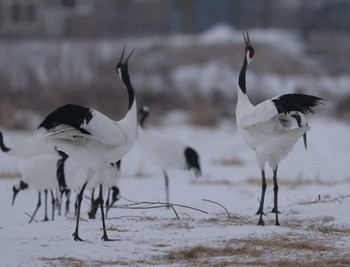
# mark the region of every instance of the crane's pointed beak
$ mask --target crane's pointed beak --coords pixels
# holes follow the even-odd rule
[[[135,50],[135,48],[134,48],[129,55],[125,61],[124,64],[128,64],[128,61],[131,56]]]
[[[245,29],[242,33],[244,38],[245,44],[246,47],[251,46],[249,34],[246,28]]]
[[[124,60],[123,59],[124,56],[126,45],[125,43],[123,49],[122,54],[119,61],[120,63]]]

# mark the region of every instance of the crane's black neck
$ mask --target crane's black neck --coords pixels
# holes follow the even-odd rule
[[[144,128],[144,125],[145,121],[149,114],[148,112],[141,111],[140,118],[140,122],[139,122],[141,127]]]
[[[135,97],[134,90],[131,84],[130,78],[127,67],[128,66],[124,67],[125,66],[121,67],[121,72],[122,80],[128,91],[128,99],[129,104],[128,109],[130,110],[134,102]]]
[[[1,131],[0,132],[0,147],[2,151],[6,153],[7,152],[11,150],[11,148],[7,147],[4,143],[3,139],[3,135]]]
[[[241,90],[245,95],[246,93],[246,73],[248,65],[247,59],[246,56],[245,56],[242,67],[240,71],[239,78],[239,86]]]

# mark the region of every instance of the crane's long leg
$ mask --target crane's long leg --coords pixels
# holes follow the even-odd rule
[[[63,197],[63,190],[60,194],[58,188],[57,187],[55,191],[56,193],[56,204],[58,211],[58,215],[61,216],[62,201]]]
[[[110,193],[111,189],[109,188],[108,190],[106,204],[106,219],[108,216],[108,214],[110,202]]]
[[[78,201],[78,195],[76,195],[75,204],[74,203],[75,212],[75,216],[77,216]]]
[[[69,214],[70,200],[71,190],[67,190],[65,194],[66,196],[66,203],[65,212],[65,216],[67,216],[68,212]]]
[[[52,209],[52,221],[54,221],[54,217],[55,207],[56,201],[53,191],[54,190],[50,190],[52,201],[51,199]],[[56,192],[57,194],[57,191]]]
[[[105,225],[104,209],[103,204],[104,204],[103,195],[103,185],[101,184],[99,188],[99,196],[96,202],[99,204],[101,211],[102,222],[103,228],[103,235],[101,239],[105,241],[113,241],[113,240],[108,238]]]
[[[36,213],[41,205],[41,191],[39,191],[38,194],[38,200],[36,208],[32,215],[30,220],[29,223],[30,224],[34,218],[34,217],[36,214]]]
[[[47,194],[48,190],[46,189],[44,190],[45,196],[45,216],[43,221],[49,221],[47,214]]]
[[[96,199],[95,201],[94,196],[95,188],[93,188],[91,194],[91,204],[90,211],[88,213],[89,219],[96,219],[96,215],[99,204],[98,200]]]
[[[275,221],[275,225],[281,225],[279,224],[278,213],[279,215],[278,206],[278,188],[277,177],[277,167],[278,167],[277,165],[274,171],[273,169],[273,177],[274,189],[273,187],[274,193],[274,208],[272,210],[276,215]]]
[[[166,171],[165,170],[163,171],[164,175],[165,182],[166,198],[167,208],[170,208],[169,191],[169,179]]]
[[[79,236],[78,232],[79,230],[79,223],[80,213],[81,203],[83,198],[83,194],[86,186],[87,184],[87,182],[85,182],[80,192],[77,197],[77,214],[76,227],[75,231],[72,236],[73,236],[75,241],[83,241]]]
[[[264,220],[263,222],[262,216],[265,215],[263,211],[264,203],[266,188],[267,185],[266,184],[265,171],[263,170],[261,171],[262,175],[262,190],[260,202],[259,208],[256,214],[261,216],[260,217],[258,223],[258,225],[265,225]]]

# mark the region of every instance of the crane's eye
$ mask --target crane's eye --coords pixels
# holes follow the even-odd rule
[[[249,50],[249,57],[252,58],[253,58],[254,54],[254,49],[252,48],[250,49]]]

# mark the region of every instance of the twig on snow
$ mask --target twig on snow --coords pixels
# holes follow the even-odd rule
[[[25,213],[29,218],[30,216],[30,219],[37,223],[38,223],[33,217],[26,212]]]
[[[229,211],[221,204],[217,202],[210,200],[206,199],[202,199],[202,201],[205,201],[216,204],[220,206],[225,210],[227,214],[229,219],[231,218]]]
[[[178,207],[190,209],[207,214],[209,213],[205,211],[197,208],[196,208],[185,205],[170,203],[158,202],[142,201],[140,202],[127,199],[124,197],[120,197],[127,201],[132,203],[125,205],[114,205],[113,208],[128,209],[148,209],[159,208],[168,207],[170,206],[174,212],[178,220],[180,218],[175,208],[176,207]]]

